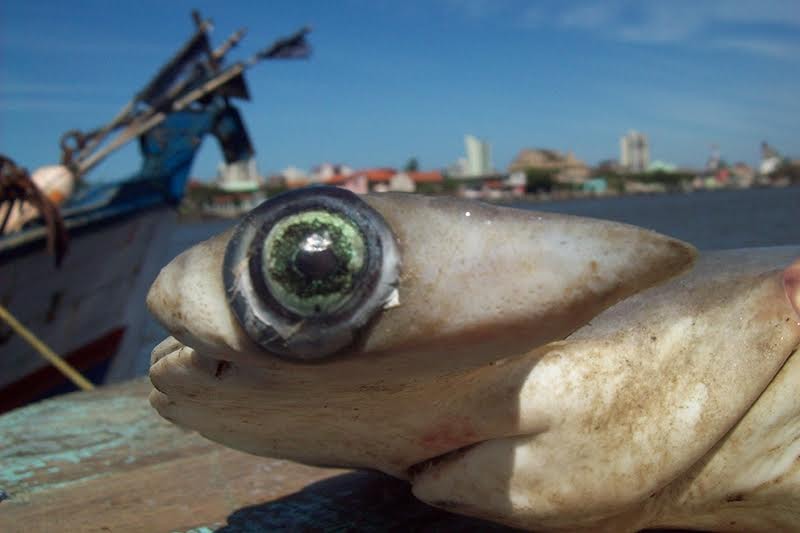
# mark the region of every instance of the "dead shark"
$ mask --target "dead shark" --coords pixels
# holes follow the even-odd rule
[[[185,251],[164,268],[148,294],[149,308],[171,335],[152,352],[152,405],[166,418],[218,442],[251,453],[314,464],[376,469],[410,481],[418,499],[452,511],[527,529],[633,531],[656,526],[726,530],[790,529],[800,522],[800,400],[793,387],[800,379],[800,276],[800,247],[715,252],[699,255],[689,244],[639,228],[605,221],[513,209],[453,199],[399,194],[356,196],[339,189],[319,187],[284,194],[260,205],[233,229]]]

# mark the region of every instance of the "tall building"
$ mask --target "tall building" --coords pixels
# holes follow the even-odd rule
[[[714,144],[711,147],[711,151],[708,159],[706,165],[706,169],[710,171],[715,172],[720,168],[721,158],[721,153],[718,145]]]
[[[250,159],[228,163],[223,162],[218,165],[218,172],[216,180],[217,186],[221,189],[231,192],[240,192],[257,191],[263,182],[263,180],[257,168],[255,157],[248,158]]]
[[[765,141],[761,145],[761,155],[762,153],[759,169],[760,174],[767,176],[771,174],[779,167],[782,160],[780,154]]]
[[[637,131],[631,130],[620,139],[620,148],[621,152],[620,159],[620,163],[622,167],[629,171],[636,172],[642,172],[646,170],[649,164],[649,143],[646,135]]]
[[[466,172],[468,176],[481,176],[490,174],[492,170],[491,161],[491,148],[489,144],[471,135],[466,135],[464,138],[466,157],[467,161]]]

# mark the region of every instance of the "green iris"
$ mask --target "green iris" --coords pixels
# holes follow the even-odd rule
[[[341,214],[320,210],[291,215],[277,222],[271,229],[264,242],[262,261],[265,279],[274,297],[285,307],[303,316],[327,314],[335,311],[346,303],[358,277],[365,265],[365,238],[355,224]]]

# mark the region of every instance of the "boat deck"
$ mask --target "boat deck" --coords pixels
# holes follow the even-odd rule
[[[82,393],[75,393],[44,401],[0,416],[0,501],[0,531],[135,531],[162,532],[175,531],[390,531],[507,531],[501,527],[439,511],[413,498],[407,483],[376,473],[310,467],[287,461],[257,457],[230,450],[173,425],[159,417],[146,401],[151,385],[144,379]]]

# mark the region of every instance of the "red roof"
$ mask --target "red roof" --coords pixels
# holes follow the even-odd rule
[[[345,183],[349,180],[354,178],[355,174],[337,174],[325,179],[324,183],[328,185],[341,185]]]
[[[371,169],[365,169],[359,170],[353,173],[353,176],[365,175],[369,182],[385,182],[390,180],[397,172],[395,169],[389,168],[373,168]]]
[[[395,169],[389,168],[375,168],[371,169],[364,169],[356,171],[349,175],[343,175],[339,174],[332,176],[325,181],[326,184],[333,185],[342,185],[351,179],[355,179],[362,176],[366,178],[369,183],[384,183],[390,181],[392,177],[399,173]],[[407,172],[408,176],[416,183],[437,183],[443,180],[442,174],[438,171],[427,171],[423,172]]]
[[[442,174],[438,171],[429,171],[425,172],[410,172],[408,173],[411,179],[416,183],[434,183],[441,182],[443,178]]]

